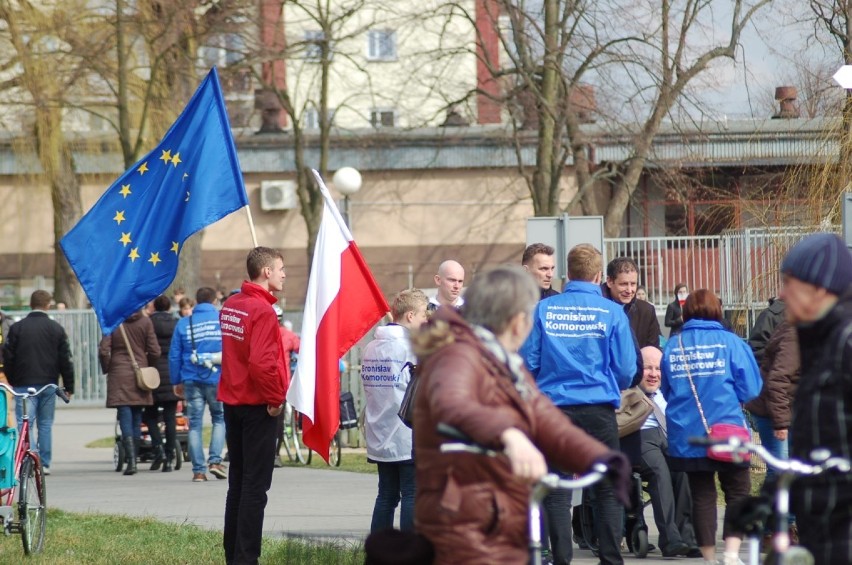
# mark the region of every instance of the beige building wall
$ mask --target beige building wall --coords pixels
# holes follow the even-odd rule
[[[441,124],[446,116],[445,108],[451,102],[465,99],[476,87],[475,31],[472,22],[462,15],[462,9],[473,15],[474,0],[462,0],[456,9],[436,0],[368,0],[333,33],[330,78],[330,104],[336,126],[346,129],[370,127],[370,110],[392,110],[396,112],[395,127],[416,127]],[[306,111],[319,103],[321,68],[319,62],[308,60],[303,52],[287,61],[287,82],[296,107]],[[287,43],[292,46],[305,41],[307,34],[320,31],[319,25],[300,8],[285,4],[284,21]],[[389,60],[369,60],[369,31],[391,31],[395,33],[397,58]],[[475,101],[471,101],[458,108],[472,121],[476,114]],[[332,2],[337,15],[347,6],[362,2]]]
[[[465,266],[469,278],[483,268],[506,262],[518,262],[525,243],[526,218],[532,215],[531,201],[524,181],[514,169],[418,170],[394,172],[363,172],[363,189],[351,198],[350,215],[353,235],[384,292],[389,295],[411,284],[431,289],[436,267],[444,259],[455,258]],[[52,288],[53,262],[52,215],[48,187],[4,179],[0,188],[6,199],[0,210],[0,301],[9,302],[11,292],[25,297],[36,287]],[[286,296],[290,307],[302,304],[307,284],[306,226],[298,210],[264,211],[260,209],[260,182],[268,178],[250,174],[245,180],[259,244],[281,249],[285,254],[288,276]],[[202,283],[226,289],[237,288],[245,275],[245,253],[253,246],[247,216],[243,209],[206,228],[203,243]],[[88,210],[114,179],[91,179],[83,186],[84,210]],[[565,202],[576,190],[572,176],[565,175]],[[340,197],[329,182],[334,198]]]

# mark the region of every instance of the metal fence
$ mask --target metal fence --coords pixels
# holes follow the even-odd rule
[[[95,315],[92,310],[58,310],[50,312],[50,317],[62,325],[69,338],[75,373],[75,383],[74,404],[102,405],[106,398],[106,378],[101,372],[98,359],[98,345],[102,336],[100,326]],[[13,320],[19,320],[27,315],[29,311],[7,311],[6,314]]]
[[[754,323],[757,314],[767,306],[769,299],[777,296],[780,286],[779,267],[788,250],[805,236],[826,228],[806,227],[785,227],[781,228],[752,228],[725,232],[717,236],[626,238],[605,239],[606,255],[609,259],[621,256],[632,257],[639,267],[639,284],[646,286],[649,300],[661,314],[673,299],[674,286],[683,282],[691,289],[706,288],[717,293],[735,330],[744,337]],[[828,230],[839,232],[839,227],[833,226]]]

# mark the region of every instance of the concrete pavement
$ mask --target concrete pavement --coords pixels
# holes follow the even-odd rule
[[[150,472],[144,464],[137,475],[128,477],[114,471],[112,448],[85,448],[86,443],[114,435],[115,410],[103,408],[76,408],[72,406],[58,408],[53,431],[53,450],[52,475],[47,479],[48,493],[47,499],[49,507],[76,512],[93,512],[153,518],[174,523],[189,523],[212,530],[222,530],[227,481],[211,479],[205,483],[193,483],[190,463],[185,462],[181,470],[170,473]],[[377,485],[377,475],[305,468],[284,468],[275,470],[265,517],[265,535],[360,541],[368,534]],[[663,559],[657,551],[640,562],[649,564],[674,562],[699,563],[697,559]],[[575,550],[574,563],[584,565],[598,562],[589,551]],[[657,535],[651,519],[651,511],[647,509],[651,542],[655,544]],[[624,554],[627,561],[636,560],[631,554]]]

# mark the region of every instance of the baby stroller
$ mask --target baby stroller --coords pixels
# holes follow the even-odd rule
[[[188,419],[183,410],[183,401],[179,401],[177,406],[176,419],[176,439],[177,445],[174,450],[174,470],[180,470],[183,461],[189,461],[188,448],[188,434],[189,430]],[[137,455],[138,461],[143,462],[150,462],[155,457],[150,435],[146,425],[143,421],[141,428],[142,436]],[[117,418],[116,417],[115,430],[115,441],[113,457],[115,471],[120,473],[123,469],[126,455]],[[161,435],[165,443],[165,424],[160,417],[159,424]]]

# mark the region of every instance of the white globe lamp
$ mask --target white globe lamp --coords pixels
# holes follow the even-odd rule
[[[332,179],[335,189],[344,196],[342,215],[347,225],[351,227],[349,215],[349,200],[350,196],[358,192],[362,185],[362,177],[358,170],[352,167],[342,167],[335,172]]]

